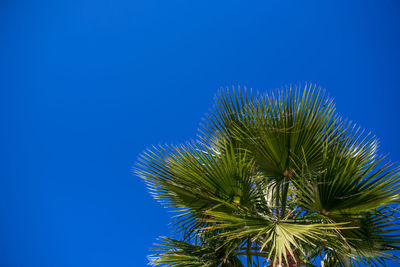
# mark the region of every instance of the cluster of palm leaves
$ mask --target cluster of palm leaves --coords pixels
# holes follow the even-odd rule
[[[164,205],[175,212],[173,238],[161,237],[156,253],[150,256],[150,265],[177,266],[326,266],[356,266],[361,265],[376,266],[385,265],[386,260],[396,260],[395,252],[400,241],[397,230],[396,209],[399,202],[399,169],[377,154],[377,140],[336,114],[333,101],[321,90],[308,85],[301,89],[289,88],[267,95],[240,90],[222,91],[217,96],[214,110],[204,121],[197,140],[182,145],[153,147],[142,154],[136,169],[137,174],[145,180],[152,195]]]

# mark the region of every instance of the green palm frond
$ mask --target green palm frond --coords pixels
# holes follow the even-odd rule
[[[217,247],[218,242],[213,242],[210,244],[205,244],[203,243],[199,245],[185,242],[174,239],[173,238],[161,237],[159,240],[163,242],[157,244],[158,246],[159,253],[149,256],[151,265],[156,266],[161,265],[165,266],[182,267],[188,266],[193,267],[207,267],[222,266],[241,267],[243,266],[240,260],[234,255],[226,255],[222,249]]]
[[[241,150],[236,150],[232,147],[226,147],[222,150],[216,151],[202,145],[192,144],[188,144],[185,146],[161,148],[155,148],[143,154],[138,165],[140,169],[136,171],[138,175],[145,179],[150,190],[154,197],[159,200],[165,205],[177,208],[188,207],[196,211],[201,211],[222,203],[229,203],[232,205],[263,205],[264,200],[255,186],[258,182],[254,175],[254,164],[245,151]]]
[[[298,218],[286,218],[282,220],[276,217],[262,216],[255,217],[250,215],[240,214],[229,214],[224,212],[208,211],[207,214],[211,216],[207,221],[215,223],[206,230],[216,230],[214,229],[224,230],[216,238],[226,238],[227,242],[231,240],[240,240],[244,241],[251,236],[251,241],[260,244],[255,251],[268,251],[269,255],[268,259],[276,263],[287,262],[287,254],[292,254],[293,257],[292,251],[297,251],[305,257],[305,252],[303,249],[302,243],[312,247],[315,249],[322,244],[327,244],[343,252],[352,249],[347,244],[345,239],[341,234],[340,230],[354,228],[352,227],[346,227],[349,223],[336,223],[313,216]]]
[[[338,116],[334,114],[335,107],[331,99],[327,98],[321,90],[307,85],[303,93],[295,89],[289,89],[285,91],[278,91],[278,94],[264,95],[250,96],[245,92],[243,96],[239,89],[239,93],[222,92],[217,101],[216,110],[206,122],[203,132],[206,140],[232,139],[251,152],[261,170],[266,174],[275,177],[283,176],[283,173],[291,169],[291,158],[305,155],[310,166],[313,161],[318,162],[324,145],[332,140],[338,123]]]
[[[301,165],[301,172],[294,175],[292,181],[299,190],[298,197],[304,207],[310,211],[333,215],[342,214],[356,214],[394,203],[399,202],[399,190],[398,186],[400,179],[400,175],[399,168],[387,163],[382,165],[384,158],[376,155],[376,141],[368,136],[359,141],[360,136],[354,135],[348,132],[349,127],[347,126],[345,131],[346,135],[337,137],[335,143],[323,148],[323,156],[320,168],[311,170],[308,166],[307,158],[303,156]]]

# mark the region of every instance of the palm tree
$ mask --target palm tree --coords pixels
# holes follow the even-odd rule
[[[174,238],[161,237],[158,246],[158,252],[150,256],[150,265],[183,266],[315,266],[320,262],[320,266],[358,266],[363,263],[372,266],[385,265],[385,261],[399,259],[393,253],[400,242],[396,218],[396,208],[399,201],[400,169],[387,162],[386,158],[378,155],[376,139],[336,114],[333,102],[321,89],[307,85],[303,90],[295,88],[280,90],[276,94],[262,95],[240,90],[223,91],[218,94],[214,110],[204,121],[197,139],[182,145],[153,147],[142,154],[135,172],[145,180],[152,196],[174,212]]]

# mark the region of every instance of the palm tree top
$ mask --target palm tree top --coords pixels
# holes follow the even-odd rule
[[[398,249],[399,238],[396,213],[399,200],[399,169],[377,153],[377,141],[375,137],[363,131],[353,123],[343,119],[336,113],[333,100],[322,90],[315,86],[307,85],[302,88],[288,88],[264,95],[243,89],[223,90],[218,93],[212,113],[205,118],[196,140],[177,146],[160,146],[149,149],[140,156],[135,173],[145,180],[151,194],[166,207],[175,211],[177,215],[174,220],[175,238],[161,238],[157,253],[151,256],[151,265],[176,266],[267,266],[317,266],[317,259],[322,266],[357,266],[361,263],[372,265],[384,265],[386,260],[397,260],[393,252]]]

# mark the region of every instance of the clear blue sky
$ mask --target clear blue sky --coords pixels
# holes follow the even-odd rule
[[[380,153],[389,155],[393,161],[400,162],[399,122],[400,58],[400,1],[288,1],[278,0],[256,1],[214,1],[92,0],[46,1],[2,0],[0,4],[0,158],[0,267],[36,267],[145,266],[147,253],[158,235],[169,234],[168,223],[170,214],[150,197],[142,181],[130,173],[139,153],[152,144],[176,144],[195,137],[201,119],[212,105],[214,95],[220,87],[239,85],[263,91],[291,84],[311,82],[321,85],[335,98],[338,112],[376,134],[380,140]]]

